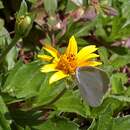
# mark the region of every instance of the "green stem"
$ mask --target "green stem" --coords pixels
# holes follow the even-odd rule
[[[6,56],[12,47],[17,43],[20,38],[20,36],[16,35],[15,35],[12,41],[8,46],[3,52],[0,57],[0,63],[1,65],[3,61]]]

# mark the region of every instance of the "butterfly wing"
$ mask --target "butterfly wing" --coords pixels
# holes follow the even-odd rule
[[[95,107],[100,105],[102,100],[102,98],[108,89],[109,80],[107,74],[102,70],[94,67],[90,67],[86,66],[88,67],[82,67],[77,69],[76,72],[76,76],[78,83],[79,88],[81,93],[81,95],[83,98],[84,99],[90,104],[88,105]]]

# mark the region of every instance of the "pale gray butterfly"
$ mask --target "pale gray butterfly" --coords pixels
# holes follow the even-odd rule
[[[79,88],[81,93],[81,95],[85,101],[87,101],[88,104],[93,107],[96,107],[100,105],[103,97],[106,92],[107,92],[109,84],[109,79],[106,73],[102,70],[95,67],[85,66],[87,67],[83,67],[77,68],[76,72],[76,76],[78,83]]]

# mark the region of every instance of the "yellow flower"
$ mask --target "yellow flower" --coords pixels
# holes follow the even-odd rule
[[[49,53],[50,53],[51,56],[45,55],[38,55],[38,57],[42,60],[47,61],[52,63],[45,65],[41,68],[41,72],[45,72],[44,73],[55,71],[55,73],[50,77],[49,82],[50,84],[54,82],[69,76],[72,75],[74,75],[76,71],[76,68],[86,66],[95,66],[100,65],[103,63],[92,60],[94,58],[98,57],[100,56],[94,53],[98,48],[97,49],[95,45],[90,45],[83,48],[78,52],[77,42],[76,41],[74,36],[72,36],[69,41],[69,44],[64,54],[60,54],[56,49],[48,45],[46,45],[42,48],[45,50]]]

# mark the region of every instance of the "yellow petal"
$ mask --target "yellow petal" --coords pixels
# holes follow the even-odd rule
[[[85,55],[87,56],[82,59],[76,61],[78,62],[76,63],[80,64],[84,62],[93,58],[96,58],[100,56],[94,53],[89,53],[91,54]]]
[[[45,44],[46,45],[42,48],[44,49],[51,54],[54,58],[58,58],[59,54],[59,53],[56,49],[49,45]]]
[[[61,71],[57,71],[59,72],[54,73],[51,77],[49,81],[49,84],[51,84],[55,82],[68,76],[70,76],[66,74]]]
[[[86,57],[86,60],[99,57],[99,55],[94,53],[90,53],[92,54],[88,54]]]
[[[47,73],[48,72],[57,71],[56,67],[57,65],[57,64],[46,64],[48,65],[44,65],[41,69],[41,72]]]
[[[97,49],[95,45],[89,45],[91,46],[87,46],[81,49],[78,53],[76,57],[77,59],[77,61],[84,61],[88,55],[96,51],[98,48]]]
[[[93,61],[85,61],[87,62],[82,62],[82,63],[78,65],[78,67],[89,66],[97,66],[103,64],[101,62]]]
[[[39,55],[41,54],[37,55],[37,57],[44,61],[48,61],[48,62],[52,60],[53,58],[53,57],[46,55],[42,54],[44,55]]]
[[[77,43],[74,36],[72,36],[69,41],[69,44],[66,51],[66,55],[74,54],[75,56],[77,54],[78,46],[77,48]]]

